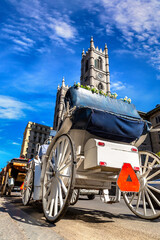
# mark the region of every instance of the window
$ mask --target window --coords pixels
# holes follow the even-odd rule
[[[103,90],[103,84],[101,83],[98,84],[98,89],[101,90]]]
[[[86,60],[85,68],[85,72],[89,71],[88,70],[88,60]]]
[[[158,124],[160,121],[160,115],[156,117],[156,123]]]
[[[97,57],[99,58],[95,60],[95,67],[101,70],[102,70],[102,58],[101,57]]]
[[[34,153],[34,149],[33,148],[31,152]]]

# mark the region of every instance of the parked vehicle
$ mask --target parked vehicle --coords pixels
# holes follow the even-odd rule
[[[70,202],[71,205],[75,205],[81,196],[87,196],[88,199],[91,200],[95,199],[95,196],[98,195],[99,195],[99,190],[89,189],[74,189],[72,195]]]
[[[18,191],[20,191],[20,187],[23,182],[25,178],[26,172],[27,171],[26,169],[28,161],[27,159],[21,158],[13,158],[7,165],[6,167],[2,169],[1,174],[0,172],[1,178],[0,182],[1,188],[1,194],[3,195],[7,195],[5,194],[11,195],[11,193],[13,190]]]

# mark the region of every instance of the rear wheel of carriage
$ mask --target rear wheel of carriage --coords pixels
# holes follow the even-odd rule
[[[80,190],[78,189],[74,189],[72,195],[70,203],[70,205],[75,205],[77,202],[79,198],[80,192]]]
[[[22,201],[24,205],[28,205],[29,202],[31,198],[33,190],[34,176],[34,163],[33,160],[30,164],[29,168],[26,174],[26,176],[24,182],[23,190],[21,192],[22,197]]]
[[[160,159],[156,154],[146,151],[140,151],[139,153],[140,165],[140,171],[137,175],[140,183],[140,189],[138,193],[133,193],[129,192],[123,193],[123,196],[125,201],[127,205],[133,213],[142,218],[147,219],[155,219],[159,217],[160,217]]]
[[[57,139],[50,152],[48,155],[49,156],[46,164],[46,168],[44,177],[43,190],[43,199],[42,197],[44,215],[48,221],[52,222],[56,222],[62,218],[67,209],[70,204],[71,199],[74,186],[74,181],[75,159],[75,150],[74,145],[71,139],[68,135],[63,135]]]
[[[88,194],[88,199],[90,200],[94,200],[95,199],[95,195],[94,194],[90,194],[89,196]]]

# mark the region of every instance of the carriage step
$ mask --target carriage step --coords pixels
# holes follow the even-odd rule
[[[104,189],[101,193],[100,198],[102,202],[109,204],[116,203],[120,201],[121,192],[120,191],[117,185],[114,183],[113,185],[112,183],[111,189]]]

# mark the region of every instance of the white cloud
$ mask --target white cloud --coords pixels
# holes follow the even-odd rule
[[[137,1],[129,0],[116,0],[112,1],[108,0],[87,0],[90,2],[86,6],[91,12],[93,8],[98,6],[104,10],[96,13],[100,15],[99,16],[101,25],[106,26],[106,31],[107,35],[113,34],[113,32],[118,30],[120,33],[118,38],[124,45],[125,50],[129,48],[135,51],[132,52],[138,56],[144,54],[144,58],[146,55],[148,60],[155,68],[160,69],[160,53],[156,50],[160,48],[160,23],[159,25],[160,19],[160,0],[135,0]]]
[[[19,101],[13,98],[8,96],[0,95],[0,119],[19,119],[26,116],[25,115],[24,110],[32,110],[34,109],[27,104]]]
[[[112,82],[111,83],[111,88],[113,91],[125,89],[127,87],[124,85],[125,84],[120,81],[114,81]]]
[[[67,23],[63,22],[59,22],[57,23],[56,23],[54,27],[55,29],[56,35],[63,38],[68,39],[73,39],[76,31],[75,30],[74,28]]]
[[[18,145],[18,146],[22,144],[16,142],[12,142],[13,145]]]
[[[40,50],[44,48],[45,43],[49,41],[54,43],[58,43],[59,46],[66,47],[67,41],[72,40],[72,44],[80,40],[80,38],[77,38],[78,34],[77,30],[73,23],[67,15],[58,12],[50,9],[50,4],[44,4],[43,1],[36,0],[30,1],[32,0],[20,0],[22,1],[14,0],[9,0],[13,6],[20,16],[19,18],[12,16],[12,18],[8,18],[5,24],[2,25],[1,31],[3,38],[11,41],[14,46],[12,49],[15,51],[24,52],[28,52],[34,48],[39,52],[45,52]],[[66,49],[70,51],[70,47]]]

